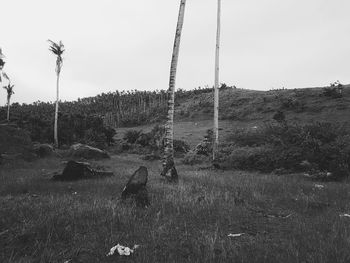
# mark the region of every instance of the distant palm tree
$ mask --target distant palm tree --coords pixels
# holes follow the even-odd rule
[[[219,60],[220,38],[220,28],[221,4],[221,0],[218,0],[217,17],[217,27],[216,44],[215,65],[215,76],[214,97],[214,128],[213,149],[213,161],[215,162],[216,155],[218,150],[219,138],[219,125],[218,121],[219,109]]]
[[[13,89],[14,85],[10,85],[12,84],[10,83],[2,88],[6,89],[7,93],[7,122],[11,121],[10,120],[10,101],[11,97],[14,93]],[[4,77],[8,78],[6,74],[4,72]]]
[[[59,78],[63,62],[63,60],[62,55],[65,50],[62,42],[61,40],[58,44],[50,40],[47,40],[51,43],[50,44],[49,50],[57,56],[56,61],[56,69],[55,69],[57,76],[57,80],[56,91],[57,95],[56,100],[55,114],[54,127],[54,141],[55,147],[58,147],[58,130],[57,132],[58,126],[57,124],[58,120],[58,113],[59,93]]]
[[[179,51],[180,42],[182,29],[184,18],[186,0],[181,0],[176,31],[173,49],[170,72],[170,76],[168,92],[168,110],[167,121],[165,125],[165,134],[164,141],[165,145],[163,161],[163,169],[160,175],[167,177],[171,181],[178,181],[178,175],[175,167],[174,158],[173,135],[174,106],[175,88],[175,83],[177,66]]]

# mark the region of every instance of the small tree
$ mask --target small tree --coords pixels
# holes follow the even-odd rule
[[[55,147],[58,147],[58,124],[57,126],[58,120],[58,114],[59,94],[59,79],[62,66],[63,62],[62,55],[65,50],[62,42],[61,40],[58,44],[50,40],[48,40],[50,44],[49,50],[55,55],[57,56],[56,61],[56,68],[55,70],[57,75],[56,92],[56,102],[55,109],[54,128],[54,141]]]
[[[12,84],[10,83],[6,86],[2,88],[6,89],[7,93],[7,122],[11,121],[10,120],[10,101],[11,97],[14,93],[13,89],[14,85],[10,85]]]

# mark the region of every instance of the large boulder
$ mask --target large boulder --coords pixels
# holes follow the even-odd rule
[[[58,174],[53,176],[54,181],[55,180],[64,181],[71,181],[85,179],[90,179],[99,178],[107,176],[112,176],[113,174],[112,172],[100,171],[93,169],[89,163],[83,162],[78,162],[70,160],[71,161],[68,161],[62,173],[63,174]]]
[[[144,207],[148,205],[149,205],[149,201],[148,194],[146,187],[147,182],[148,178],[148,171],[146,167],[144,166],[140,166],[131,176],[123,189],[121,197],[125,199],[130,196],[134,197],[136,201],[136,205]]]
[[[106,151],[87,145],[78,143],[71,146],[69,152],[69,156],[75,158],[94,159],[99,159],[110,158],[110,157]]]

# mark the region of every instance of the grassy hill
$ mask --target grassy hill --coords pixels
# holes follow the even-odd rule
[[[311,120],[318,121],[347,121],[346,114],[350,113],[350,85],[344,85],[341,94],[326,92],[333,89],[329,87],[316,88],[292,89],[294,90],[285,89],[265,91],[260,91],[236,89],[225,89],[220,91],[219,119],[224,120],[249,121],[260,121],[271,120],[274,114],[278,111],[282,111],[285,113],[287,120],[307,122]],[[201,93],[201,94],[190,96],[179,101],[177,106],[176,112],[177,120],[200,120],[213,118],[213,93]]]
[[[347,116],[350,116],[350,85],[343,85],[341,96],[337,93],[326,93],[333,88],[327,87],[296,89],[291,90],[287,89],[264,91],[247,90],[230,88],[220,90],[219,119],[220,130],[219,133],[223,139],[235,129],[240,128],[258,127],[269,121],[272,121],[275,114],[279,111],[283,112],[286,118],[287,122],[295,122],[300,124],[314,122],[340,122],[349,125]],[[211,90],[198,90],[197,93],[193,92],[189,92],[181,95],[176,101],[174,135],[176,139],[184,140],[192,146],[196,145],[202,140],[207,130],[212,128],[213,124],[213,94]],[[118,127],[116,138],[121,139],[126,131],[134,129],[149,132],[155,123],[149,123],[132,127]]]

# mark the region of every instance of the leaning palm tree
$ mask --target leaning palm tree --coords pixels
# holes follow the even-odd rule
[[[168,108],[167,121],[165,125],[165,129],[164,144],[165,144],[163,160],[163,169],[160,176],[165,176],[170,181],[176,182],[178,179],[178,175],[175,167],[174,158],[173,135],[174,106],[175,88],[175,83],[177,66],[179,51],[180,42],[182,29],[184,18],[186,0],[181,0],[180,5],[177,25],[174,43],[170,71],[169,87],[167,92],[168,94]]]
[[[221,4],[221,0],[218,0],[217,17],[217,27],[216,44],[215,65],[215,76],[214,97],[214,128],[213,149],[213,161],[215,162],[216,155],[218,150],[219,138],[219,125],[218,121],[219,101],[219,60],[220,38],[220,26]]]
[[[7,93],[7,122],[11,121],[10,120],[10,101],[11,97],[14,93],[13,89],[14,85],[10,85],[12,84],[10,83],[2,88],[6,89]],[[5,74],[3,75],[6,77],[8,77]]]
[[[62,55],[65,50],[62,42],[61,40],[58,44],[50,40],[48,40],[50,44],[49,50],[55,55],[57,56],[56,61],[56,68],[55,70],[57,75],[56,92],[57,96],[56,97],[55,114],[54,121],[54,141],[55,147],[58,147],[58,125],[57,127],[58,119],[58,113],[59,93],[59,78],[63,62],[63,60]]]

